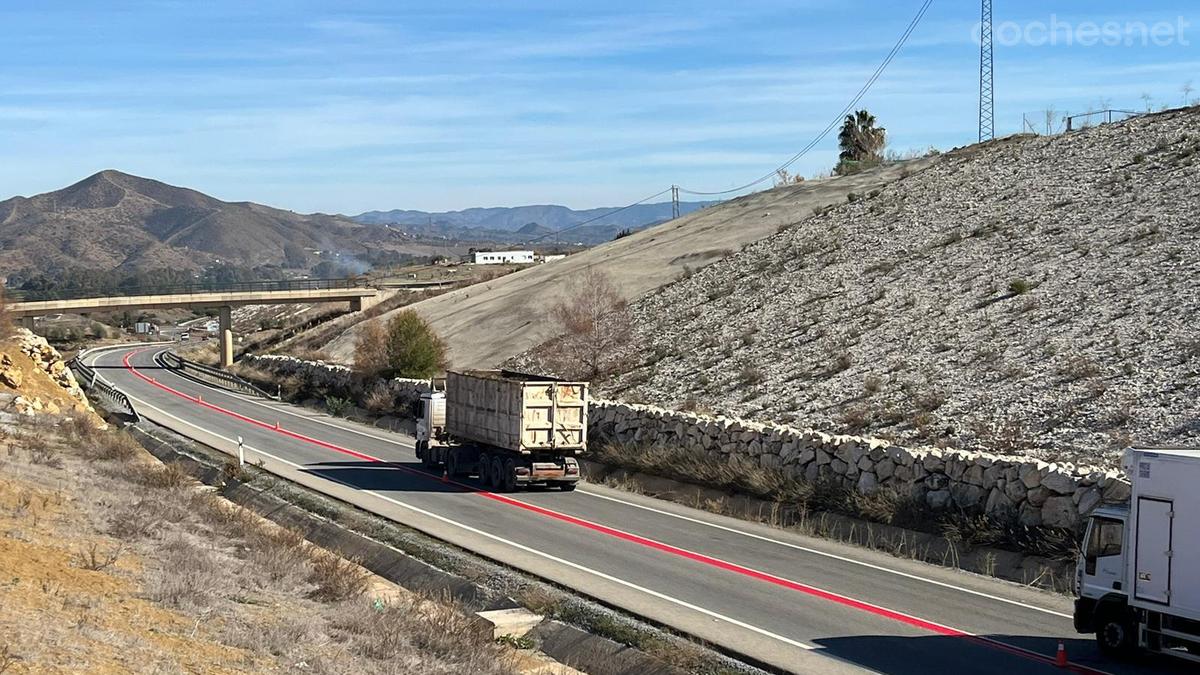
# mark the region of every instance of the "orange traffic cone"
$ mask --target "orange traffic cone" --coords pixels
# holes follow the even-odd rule
[[[1064,642],[1059,640],[1055,661],[1056,668],[1067,668],[1069,664]]]
[[[449,482],[448,469],[444,468],[442,478],[441,476],[441,480],[444,484]]]
[[[274,426],[275,430],[280,430],[280,423],[277,421]]]

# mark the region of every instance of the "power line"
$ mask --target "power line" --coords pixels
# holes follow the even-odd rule
[[[680,191],[688,194],[702,196],[712,196],[728,194],[741,191],[759,184],[775,176],[780,171],[786,169],[807,154],[844,120],[843,119],[862,99],[894,59],[920,23],[934,0],[926,0],[904,32],[881,64],[849,103],[819,135],[782,165],[757,180],[735,188],[719,191],[702,192],[680,188]]]
[[[556,237],[562,233],[571,231],[582,227],[591,223],[608,217],[629,209],[671,192],[672,188],[667,189],[642,199],[638,201],[589,219],[575,225],[557,230],[554,232],[532,239],[526,241],[526,243],[534,243],[552,237]]]

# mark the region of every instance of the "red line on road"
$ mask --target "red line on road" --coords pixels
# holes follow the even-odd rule
[[[989,638],[973,634],[897,611],[716,558],[531,504],[456,481],[448,481],[451,485],[498,502],[660,551],[859,610],[944,636],[960,638],[1046,664],[1054,665],[1054,658]],[[183,393],[143,374],[130,364],[130,357],[147,350],[138,349],[128,352],[123,358],[123,365],[138,378],[164,391],[211,410],[234,418],[252,425],[368,462],[386,464],[396,469],[432,480],[439,480],[434,475],[288,430],[232,411]],[[1087,675],[1108,675],[1101,671],[1071,662],[1067,667],[1068,671]]]

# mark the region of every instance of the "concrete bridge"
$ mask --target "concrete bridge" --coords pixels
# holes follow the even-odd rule
[[[17,301],[8,304],[8,313],[32,331],[34,317],[58,313],[88,314],[98,312],[164,308],[217,309],[220,325],[220,361],[222,368],[233,364],[233,345],[231,311],[233,307],[256,305],[348,302],[351,311],[363,311],[378,301],[379,289],[361,286],[352,281],[305,280],[301,282],[274,282],[232,285],[229,290],[198,290],[187,292],[168,292],[138,295]]]

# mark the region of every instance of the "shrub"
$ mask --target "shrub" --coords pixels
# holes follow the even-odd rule
[[[884,382],[882,378],[876,375],[868,375],[864,381],[864,391],[869,395],[877,394],[882,390]]]
[[[336,417],[344,417],[349,410],[353,407],[353,402],[347,398],[341,398],[334,396],[327,396],[325,399],[325,406],[329,413]]]
[[[1028,292],[1034,288],[1035,284],[1024,279],[1013,279],[1009,285],[1009,291],[1014,295],[1022,295]]]
[[[330,602],[336,602],[351,599],[363,595],[369,587],[371,574],[353,561],[327,554],[316,556],[313,562],[308,580],[316,586],[310,595],[315,599]]]
[[[355,348],[355,366],[363,374],[387,377],[430,378],[445,368],[446,349],[444,344],[425,320],[411,310],[405,310],[400,312],[384,325],[375,321],[364,324],[358,335]]]
[[[761,383],[764,378],[762,371],[752,364],[744,364],[739,373],[739,379],[742,384],[749,385],[755,385]]]

